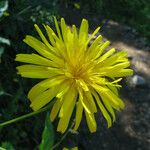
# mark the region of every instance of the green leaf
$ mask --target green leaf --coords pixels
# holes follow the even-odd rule
[[[4,0],[0,1],[0,16],[1,18],[3,14],[8,8],[8,1],[7,0]]]
[[[0,59],[1,57],[4,52],[4,48],[2,47],[0,47]]]
[[[0,150],[15,150],[13,146],[12,147],[11,143],[7,142],[3,142],[2,145],[2,147],[0,147]]]
[[[12,98],[12,95],[4,91],[1,85],[0,86],[0,96],[6,95],[7,96],[11,96]],[[0,57],[1,57],[1,56],[0,55]]]
[[[1,37],[0,38],[0,43],[7,44],[5,45],[10,45],[10,41],[8,39]]]
[[[54,132],[52,124],[50,120],[50,116],[49,112],[48,112],[46,117],[44,130],[42,134],[42,139],[41,143],[39,147],[39,150],[51,150],[52,147],[54,142]]]

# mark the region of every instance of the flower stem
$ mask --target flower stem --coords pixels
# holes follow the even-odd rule
[[[60,141],[55,144],[52,148],[52,150],[56,149],[63,141],[70,132],[74,125],[74,121],[73,121],[70,127],[62,137],[61,137]]]
[[[14,123],[18,121],[20,121],[27,118],[34,116],[45,111],[46,111],[51,108],[51,107],[53,103],[52,102],[50,103],[46,106],[37,111],[29,113],[19,117],[13,119],[2,123],[0,123],[0,127],[1,127]]]

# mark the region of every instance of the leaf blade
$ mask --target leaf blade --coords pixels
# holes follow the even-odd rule
[[[39,150],[50,150],[52,147],[54,143],[54,132],[52,124],[50,120],[50,113],[48,112],[46,116],[45,125],[42,135],[42,139],[41,143],[39,147]]]

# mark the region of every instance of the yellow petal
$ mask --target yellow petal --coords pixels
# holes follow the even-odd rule
[[[119,70],[119,71],[114,73],[114,72],[109,73],[109,76],[112,77],[122,77],[126,76],[124,77],[133,75],[133,70],[131,69],[123,69]]]
[[[54,52],[55,51],[54,47],[51,46],[45,37],[40,29],[36,23],[35,25],[34,25],[38,33],[42,40],[48,48]]]
[[[93,59],[96,59],[100,57],[103,52],[110,44],[110,43],[111,42],[107,41],[105,42],[101,45],[100,46],[98,50],[97,48],[97,54],[95,58]]]
[[[83,109],[83,105],[82,107],[81,101],[78,101],[78,102],[76,106],[76,112],[75,121],[75,125],[73,129],[75,132],[77,130],[79,126],[82,119]]]
[[[70,119],[71,116],[75,105],[76,101],[77,94],[75,89],[71,89],[71,90],[67,92],[65,97],[63,98],[64,100],[62,101],[64,101],[61,108],[59,115],[60,119],[58,124],[57,131],[62,132],[60,133],[64,133],[66,130],[68,126]]]
[[[89,89],[86,83],[85,83],[83,79],[77,79],[76,81],[77,85],[83,89],[85,91],[89,91]]]
[[[98,87],[100,88],[97,88],[97,90],[99,94],[107,99],[108,102],[109,100],[109,102],[112,106],[114,108],[118,110],[120,109],[118,108],[124,108],[124,104],[122,100],[118,97],[110,90],[106,87],[104,87],[102,88],[106,88],[108,90],[106,91],[102,91],[101,89],[102,87]]]
[[[52,122],[53,122],[57,115],[60,109],[63,102],[62,99],[58,98],[54,104],[50,114],[50,118]]]
[[[47,66],[56,67],[57,65],[53,62],[50,60],[40,56],[41,55],[33,54],[17,54],[16,57],[15,61],[24,62],[34,64],[42,65],[43,66]]]
[[[96,57],[97,51],[98,46],[99,48],[99,43],[102,39],[102,37],[100,34],[93,42],[89,48],[87,50],[87,54],[86,54],[89,59],[89,60],[93,58],[95,55]]]
[[[77,56],[79,45],[79,41],[76,27],[75,25],[72,25],[72,29],[73,39],[73,44],[72,42],[73,46],[72,50],[73,48],[72,55],[72,57],[75,59],[72,59],[73,64],[77,64],[78,58],[78,54]]]
[[[88,33],[88,21],[85,19],[83,19],[81,23],[81,25],[79,31],[79,41],[83,44],[84,44],[83,41],[84,43],[87,39]]]
[[[27,35],[25,39],[23,41],[30,46],[35,49],[38,53],[47,58],[53,61],[57,64],[62,64],[63,62],[63,60],[62,60],[57,56],[55,54],[51,53],[49,48],[44,44],[42,42],[31,36]]]
[[[114,92],[115,95],[118,96],[118,91],[117,87],[111,85],[107,85],[109,89],[113,92]]]
[[[52,87],[60,84],[65,80],[61,77],[56,77],[54,78],[47,79],[43,81],[42,81],[31,88],[31,89],[28,94],[28,98],[32,101],[39,95],[45,91],[49,88],[51,88]]]
[[[54,34],[54,32],[48,25],[44,25],[44,27],[47,33],[49,40],[54,47],[56,44],[54,39],[52,35],[53,32]]]
[[[93,42],[88,49],[89,52],[92,52],[99,44],[102,39],[102,35],[99,35]],[[90,53],[90,55],[91,55],[91,54]]]
[[[19,74],[24,77],[31,78],[49,78],[55,76],[59,74],[64,74],[61,72],[62,71],[56,68],[47,67],[43,66],[31,65],[23,65],[21,66],[16,67],[18,71],[18,75]]]
[[[107,97],[103,99],[107,99],[107,100],[112,106],[114,108],[118,110],[121,108],[124,108],[124,104],[122,100],[120,98],[119,100],[119,96],[118,98],[114,93],[109,90],[109,88],[100,86],[99,85],[95,86],[97,85],[93,85],[93,88],[98,92],[100,96]]]
[[[98,32],[100,29],[100,27],[99,27],[94,30],[94,31],[89,37],[86,44],[87,45],[91,40]]]
[[[74,36],[74,42],[78,42],[78,37],[77,30],[75,25],[72,25],[72,32]],[[76,43],[75,44],[76,46]]]
[[[95,119],[94,114],[90,114],[85,111],[86,118],[87,122],[87,124],[91,133],[96,132],[97,126]]]
[[[95,99],[96,100],[99,107],[103,115],[107,122],[108,128],[112,126],[112,121],[110,116],[105,108],[101,102],[99,95],[93,90],[92,93],[94,95]]]
[[[75,99],[76,102],[76,95],[77,97],[76,93],[77,95],[76,91],[77,92],[75,88],[71,87],[70,87],[69,91],[63,96],[63,101],[64,101],[61,108],[59,115],[60,118],[64,116],[64,114],[69,110],[67,109],[71,109],[68,107],[72,106],[72,105]]]
[[[94,83],[101,86],[104,85],[110,86],[109,85],[111,86],[122,87],[117,83],[123,79],[121,78],[120,78],[111,82],[108,80],[104,78],[95,76],[90,78],[92,81]]]
[[[33,99],[31,104],[30,107],[32,107],[33,110],[36,111],[43,107],[44,106],[52,100],[55,96],[57,92],[57,90],[58,86],[57,88],[55,87],[52,88],[47,90],[35,97],[35,99]]]
[[[113,54],[115,51],[115,49],[113,48],[111,49],[103,55],[97,60],[98,62],[99,63],[103,61]]]
[[[71,148],[71,150],[78,150],[78,147],[73,147],[75,148]]]
[[[118,103],[121,103],[116,100],[117,99],[112,98],[113,94],[112,96],[113,92],[109,91],[107,93],[105,92],[100,92],[99,90],[99,95],[100,93],[101,97],[103,97],[103,99],[109,102],[113,107],[114,108],[118,110],[119,110],[122,105],[123,108],[123,102],[122,102],[120,107],[120,104]],[[117,98],[116,96],[115,98]]]
[[[106,67],[102,67],[100,68],[101,74],[106,75],[104,76],[115,77],[120,77],[122,76],[118,76],[121,71],[125,68],[129,66],[130,66],[130,65],[129,61],[125,61],[127,62],[124,62],[117,64],[113,66]]]
[[[90,114],[91,112],[92,114],[92,112],[91,108],[89,104],[83,95],[83,91],[79,88],[78,87],[79,96],[79,100],[86,111],[87,112]]]
[[[66,148],[61,149],[64,150],[69,150],[69,149],[65,147]]]
[[[66,81],[64,82],[60,85],[58,94],[55,96],[58,98],[62,98],[68,91],[70,87],[70,86],[69,82]]]
[[[66,44],[67,40],[67,35],[66,37],[67,26],[65,22],[64,18],[61,18],[61,28],[63,39]]]
[[[60,39],[62,40],[61,32],[60,31],[59,27],[58,22],[55,16],[54,17],[54,21],[57,33]]]
[[[97,107],[96,106],[93,98],[90,91],[86,91],[85,93],[84,91],[86,101],[88,101],[90,106],[92,110],[92,112],[96,113],[97,111]]]
[[[73,44],[74,40],[73,37],[74,39],[73,34],[73,32],[72,34],[70,28],[67,28],[66,33],[66,38],[67,38],[65,42],[66,49],[66,53],[67,53],[69,58],[73,59],[74,55],[73,57],[74,46],[73,48],[74,42]]]
[[[118,52],[112,56],[106,59],[102,62],[99,62],[98,66],[97,67],[107,66],[111,66],[117,63],[124,62],[128,61],[128,59],[124,58],[127,56],[127,52],[123,51],[119,52]]]
[[[105,93],[109,99],[112,103],[113,104],[117,104],[115,103],[116,101],[119,105],[119,107],[123,109],[124,107],[124,102],[117,96],[111,91],[109,89],[109,92]]]
[[[126,67],[130,66],[130,62],[128,61],[126,62],[120,63],[113,66],[112,67],[111,69],[114,71],[119,71],[121,69],[128,68]]]
[[[107,96],[101,93],[101,95],[100,95],[105,106],[112,116],[113,118],[113,123],[116,119],[116,117],[113,109],[111,105],[111,103],[109,103],[108,97],[105,97]]]

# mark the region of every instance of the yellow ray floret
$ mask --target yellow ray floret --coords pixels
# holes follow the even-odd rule
[[[78,150],[78,147],[74,147],[69,149],[65,147],[61,150]]]
[[[53,99],[54,99],[54,104],[50,116],[51,121],[54,121],[57,116],[59,117],[57,131],[64,133],[68,127],[73,111],[76,111],[75,116],[75,124],[73,130],[76,131],[80,124],[84,112],[86,118],[88,127],[91,132],[96,132],[97,126],[95,115],[99,109],[106,120],[109,128],[116,119],[115,110],[119,110],[124,108],[124,102],[119,98],[118,93],[119,81],[121,81],[123,77],[133,75],[133,70],[128,68],[131,65],[127,58],[127,54],[125,51],[117,52],[114,48],[108,49],[110,42],[102,40],[102,36],[98,35],[91,44],[91,41],[98,32],[100,27],[96,28],[94,32],[89,36],[88,32],[89,28],[88,21],[85,19],[82,20],[79,30],[79,32],[74,24],[70,28],[65,22],[64,18],[61,18],[60,25],[54,16],[54,22],[56,29],[56,34],[52,28],[47,25],[43,25],[46,31],[48,39],[46,37],[42,32],[38,25],[34,26],[41,39],[39,40],[32,36],[28,35],[25,37],[24,42],[34,49],[36,53],[28,54],[17,54],[15,61],[16,60],[27,64],[17,67],[18,72],[22,77],[33,78],[39,78],[44,80],[35,85],[28,93],[28,97],[30,100],[32,109],[36,111],[43,107]],[[107,51],[105,52],[106,47]]]

